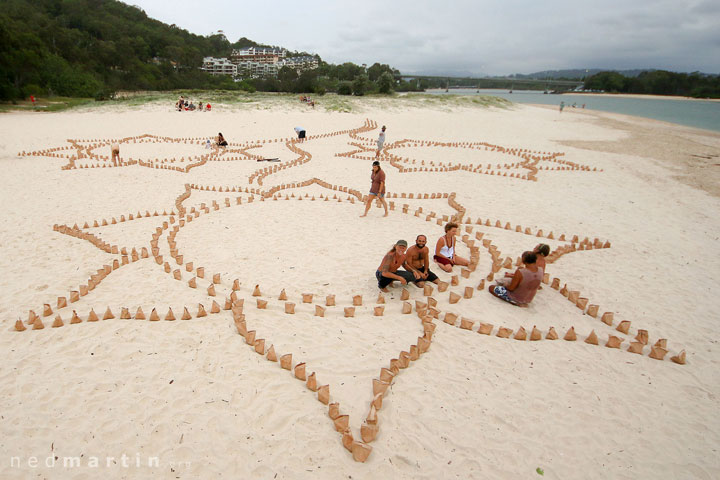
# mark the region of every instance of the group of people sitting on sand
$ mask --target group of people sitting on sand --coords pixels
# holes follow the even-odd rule
[[[415,244],[409,248],[406,240],[398,240],[385,255],[380,265],[376,271],[378,286],[383,292],[388,292],[387,287],[395,281],[399,281],[403,286],[413,282],[422,289],[426,281],[438,284],[439,279],[429,268],[429,250],[426,245],[427,239],[425,235],[417,235]],[[404,270],[399,270],[401,266]]]
[[[192,111],[196,110],[201,111],[211,111],[212,108],[210,104],[204,104],[203,102],[199,102],[197,106],[190,100],[186,99],[181,95],[179,99],[175,105],[175,109],[179,111]]]
[[[305,95],[301,95],[300,97],[300,101],[307,104],[313,108],[315,107],[315,103],[313,99],[310,97]]]
[[[429,250],[426,236],[421,234],[416,237],[415,244],[409,247],[406,240],[398,240],[384,256],[375,274],[380,290],[388,292],[387,287],[398,280],[402,286],[413,283],[420,288],[424,287],[425,282],[439,283],[439,279],[430,269]],[[538,244],[533,251],[525,251],[522,256],[523,267],[518,268],[513,274],[508,273],[494,285],[489,286],[489,293],[516,306],[527,306],[533,299],[542,282],[545,269],[545,258],[550,252],[550,247],[545,244]],[[454,266],[468,266],[470,261],[457,255],[455,251],[458,224],[451,222],[445,225],[445,234],[438,239],[433,259],[438,267],[448,273],[452,272]]]
[[[422,234],[416,237],[415,244],[409,248],[406,240],[398,240],[386,254],[376,272],[379,288],[387,293],[387,287],[394,281],[399,281],[403,285],[413,283],[422,288],[425,282],[438,283],[439,279],[430,269],[430,257],[427,245],[427,237]],[[455,239],[458,229],[458,225],[452,222],[445,225],[445,234],[438,239],[433,257],[439,268],[446,272],[451,272],[454,265],[467,266],[469,261],[455,254]],[[400,266],[404,270],[399,270]]]

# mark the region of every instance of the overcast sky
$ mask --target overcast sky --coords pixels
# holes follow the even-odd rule
[[[231,43],[243,36],[260,43],[319,54],[323,60],[332,63],[352,62],[358,64],[386,63],[404,73],[428,73],[500,75],[572,68],[603,68],[612,69],[655,68],[689,72],[720,73],[720,0],[605,0],[597,1],[533,0],[461,0],[429,1],[425,0],[347,1],[315,0],[293,1],[282,0],[245,2],[236,0],[126,0],[128,4],[139,6],[151,17],[201,35],[207,35],[222,30]]]

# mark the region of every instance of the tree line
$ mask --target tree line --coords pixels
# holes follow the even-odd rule
[[[617,72],[609,71],[601,72],[591,76],[585,80],[584,88],[591,90],[603,90],[607,92],[623,93],[667,95],[676,95],[700,98],[720,98],[720,75],[710,75],[697,72],[689,73],[679,73],[661,70],[641,72],[637,77],[627,77]]]
[[[418,86],[401,81],[398,70],[376,63],[367,69],[351,63],[332,65],[320,60],[318,69],[299,73],[289,68],[282,68],[277,78],[236,81],[227,75],[213,76],[200,70],[204,56],[229,57],[232,50],[252,46],[265,46],[243,37],[233,44],[222,34],[203,36],[193,34],[175,25],[169,25],[148,17],[142,9],[113,0],[2,0],[3,9],[0,13],[0,100],[12,100],[34,96],[55,95],[73,97],[109,98],[118,90],[222,89],[231,90],[300,92],[321,94],[327,91],[360,95],[373,92],[388,93],[393,90],[415,90]]]

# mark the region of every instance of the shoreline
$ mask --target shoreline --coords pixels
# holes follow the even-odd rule
[[[591,109],[571,109],[564,111],[562,115],[571,114],[578,114],[594,118],[593,122],[599,126],[620,129],[627,134],[626,138],[608,141],[567,140],[559,141],[562,145],[615,154],[629,154],[652,159],[663,164],[670,170],[674,170],[672,177],[679,181],[716,197],[720,197],[720,167],[720,138],[720,132],[649,118]],[[543,104],[522,104],[528,106],[557,112],[557,107]]]
[[[703,98],[699,98],[683,96],[659,95],[653,94],[610,93],[608,92],[574,92],[570,91],[561,93],[547,94],[552,96],[573,95],[579,95],[605,97],[628,98],[649,99],[672,100],[678,100],[720,102],[720,99]],[[481,92],[494,91],[507,93],[510,89],[490,88],[480,88]],[[427,89],[424,93],[445,92],[443,88]],[[530,90],[514,89],[519,92],[543,92],[540,90]],[[455,89],[462,90],[475,91],[475,88],[470,88],[466,89]],[[492,93],[485,93],[488,95],[492,95]]]
[[[580,95],[591,96],[608,97],[625,98],[648,99],[673,100],[701,101],[706,102],[720,102],[720,99],[703,98],[699,98],[683,96],[662,95],[650,94],[611,93],[605,92],[600,93],[584,92],[566,92],[557,95]]]
[[[689,131],[687,133],[695,133],[701,135],[707,135],[720,137],[720,131],[712,130],[694,126],[671,122],[653,118],[608,111],[589,108],[571,108],[566,105],[563,114],[569,113],[590,114],[596,114],[601,116],[618,117],[617,120],[623,121],[627,123],[654,123],[669,128],[676,128]],[[557,111],[559,106],[550,104],[520,103],[514,104],[534,107]]]

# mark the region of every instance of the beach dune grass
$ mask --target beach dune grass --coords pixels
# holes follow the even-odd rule
[[[21,111],[36,111],[57,112],[71,109],[82,106],[90,106],[96,103],[101,104],[103,102],[97,102],[91,98],[56,97],[36,97],[35,106],[29,99],[13,102],[4,102],[0,103],[0,112]]]
[[[119,92],[112,100],[98,101],[90,98],[44,97],[37,98],[35,106],[28,100],[11,103],[0,103],[0,112],[37,110],[54,112],[78,108],[94,108],[112,106],[139,107],[151,104],[165,104],[172,107],[181,95],[195,103],[210,104],[214,107],[221,106],[240,109],[263,109],[286,108],[301,110],[310,109],[308,105],[299,101],[300,94],[268,92],[257,92],[251,93],[240,91],[214,90],[177,90],[163,92],[153,91]],[[369,95],[359,96],[339,95],[331,93],[319,96],[308,94],[316,101],[316,110],[343,113],[361,112],[369,108],[435,108],[445,110],[456,108],[494,107],[507,108],[512,105],[511,101],[488,95],[436,95],[421,93],[399,93],[388,95]]]

